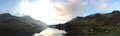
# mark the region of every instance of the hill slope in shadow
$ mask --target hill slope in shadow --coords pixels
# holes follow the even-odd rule
[[[31,36],[35,33],[38,33],[45,29],[47,26],[45,23],[41,22],[42,21],[35,20],[29,16],[25,16],[21,17],[13,16],[12,15],[8,13],[3,13],[5,14],[1,14],[0,17],[0,36]]]

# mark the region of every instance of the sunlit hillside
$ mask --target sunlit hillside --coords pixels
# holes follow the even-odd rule
[[[68,33],[64,35],[71,36],[120,36],[118,33],[120,33],[120,16],[119,18],[120,14],[120,11],[114,10],[116,11],[114,11],[111,13],[102,14],[98,13],[94,14],[84,17],[79,17],[79,16],[64,24],[55,25],[53,28],[56,28],[62,30],[64,30]],[[52,27],[51,25],[50,27]]]

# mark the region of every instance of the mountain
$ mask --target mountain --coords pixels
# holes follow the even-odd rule
[[[5,14],[0,14],[0,36],[31,36],[35,33],[38,33],[45,29],[47,26],[46,24],[40,21],[36,20],[35,20],[29,16],[25,16],[21,17],[14,16],[8,13],[3,13]]]
[[[120,34],[117,33],[120,33],[120,29],[119,31],[120,27],[120,11],[114,10],[116,11],[114,11],[111,13],[102,14],[98,13],[90,15],[85,17],[81,17],[77,16],[77,17],[72,19],[72,20],[65,23],[64,24],[52,25],[49,27],[53,26],[55,26],[51,28],[56,28],[61,30],[65,30],[67,33],[63,35],[70,36],[116,36],[114,35],[119,36],[120,36]]]

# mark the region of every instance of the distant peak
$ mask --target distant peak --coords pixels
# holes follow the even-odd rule
[[[3,15],[12,15],[9,13],[2,13],[4,14],[0,14]]]
[[[115,10],[111,13],[120,13],[120,11],[119,10]]]
[[[2,13],[4,14],[0,14],[0,16],[13,16],[9,13]]]

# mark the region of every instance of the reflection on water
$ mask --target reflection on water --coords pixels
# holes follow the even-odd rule
[[[32,36],[65,36],[61,34],[66,33],[65,31],[52,28],[46,28],[46,29],[39,33],[36,33]]]

